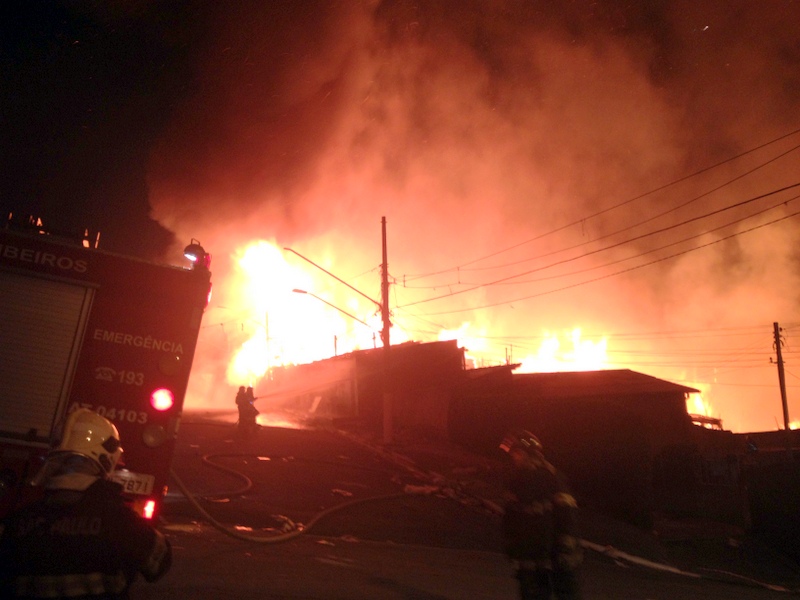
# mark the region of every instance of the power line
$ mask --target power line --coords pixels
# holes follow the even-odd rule
[[[445,314],[450,314],[492,307],[530,299],[570,289],[636,270],[698,250],[708,247],[733,238],[797,216],[800,211],[720,238],[704,244],[619,271],[559,288],[527,296],[480,306],[433,313],[425,313],[425,316],[435,316]],[[416,301],[405,304],[402,308],[447,298],[517,278],[543,269],[552,267],[567,261],[557,263],[483,284],[467,288],[446,294]],[[612,248],[610,246],[570,260],[575,260]],[[800,186],[800,182],[759,197],[768,195],[794,187]]]
[[[504,265],[483,268],[483,270],[507,267],[582,247],[590,243],[594,243],[620,234],[656,220],[687,206],[717,191],[798,149],[800,144],[766,162],[736,177],[683,203],[631,225],[603,235],[589,241],[574,245],[570,247]],[[733,209],[774,194],[796,187],[800,184],[795,184],[763,195],[754,197],[740,203],[728,206],[718,210],[685,220],[681,223],[676,224],[631,238],[606,247],[606,249],[616,247],[676,228],[683,225],[711,216],[718,213]],[[583,255],[584,257],[595,252],[591,252]]]
[[[424,274],[408,275],[402,278],[406,282],[460,270],[467,266],[471,265],[515,249],[580,224],[616,209],[644,198],[712,170],[795,135],[800,132],[800,128],[795,130],[724,160],[667,183],[654,189],[609,207],[540,235],[454,267]],[[744,176],[797,149],[798,145],[752,170],[730,181],[716,189],[723,187]],[[702,196],[717,190],[711,190]],[[694,198],[691,202],[699,198]]]
[[[534,279],[514,281],[501,281],[496,283],[496,285],[517,285],[541,282],[541,281],[564,278],[595,270],[602,269],[631,260],[638,258],[703,237],[711,233],[719,231],[761,215],[780,207],[800,198],[800,195],[798,195],[756,212],[749,215],[701,232],[696,234],[637,254],[612,261],[577,270]],[[593,254],[612,249],[618,245],[611,245],[580,256],[536,268],[532,272],[544,270],[563,264],[581,259]],[[701,217],[697,217],[691,220],[697,220],[734,208],[738,208],[747,203],[771,194],[766,194],[715,212],[709,213]],[[675,225],[667,229],[678,227],[687,224],[690,220]],[[475,289],[489,284],[481,284],[477,283],[473,285]],[[654,233],[661,233],[666,230],[662,230]],[[640,237],[642,238],[647,237],[648,234]]]
[[[610,266],[645,256],[671,247],[676,246],[707,236],[708,234],[717,232],[766,213],[779,207],[784,206],[800,197],[800,195],[761,210],[740,219],[736,219],[722,225],[706,230],[694,235],[630,256],[602,264],[578,270],[537,279],[508,282],[515,284],[533,283],[549,279],[563,278],[595,270],[606,268]],[[600,250],[601,251],[611,249],[616,246],[610,246]],[[689,223],[688,221],[676,225],[676,227]],[[711,216],[717,213],[710,213],[702,217]],[[736,205],[730,208],[735,208],[742,205]]]

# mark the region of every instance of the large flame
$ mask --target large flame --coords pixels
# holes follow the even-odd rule
[[[699,393],[690,394],[686,401],[687,412],[694,417],[698,416],[701,417],[699,424],[707,428],[713,428],[715,425],[722,426],[723,422],[721,417],[709,401],[705,398],[703,390],[707,390],[709,386],[702,384],[696,384],[691,386],[701,390]],[[702,420],[703,416],[707,419]]]
[[[586,12],[582,3],[552,3],[559,8],[538,13],[527,2],[338,2],[323,11],[293,10],[265,1],[237,16],[223,9],[196,15],[201,35],[190,70],[204,81],[170,106],[169,119],[149,157],[147,178],[152,218],[184,240],[199,236],[212,253],[216,298],[205,316],[189,401],[232,403],[231,385],[262,382],[276,365],[306,362],[380,344],[381,320],[373,303],[259,239],[288,243],[376,299],[381,295],[377,225],[383,215],[390,224],[388,270],[391,277],[392,342],[458,339],[473,366],[522,363],[521,371],[625,368],[699,389],[732,431],[766,430],[783,423],[770,326],[778,319],[787,327],[786,341],[797,335],[797,196],[796,63],[787,48],[796,47],[798,3],[785,1],[781,10],[763,11],[756,2],[727,19],[712,9],[691,14],[703,27],[686,27],[687,16],[667,3],[657,13],[636,3]]]
[[[269,376],[273,367],[311,362],[359,349],[376,347],[380,343],[378,334],[381,322],[374,306],[358,302],[353,294],[316,294],[312,291],[320,276],[297,264],[290,265],[279,248],[271,242],[259,240],[247,244],[235,253],[236,274],[225,281],[224,304],[213,307],[230,313],[226,381],[230,386],[255,385]],[[545,332],[535,353],[509,343],[504,357],[499,358],[488,346],[486,330],[465,321],[458,329],[430,332],[419,341],[456,340],[465,351],[468,368],[515,362],[519,364],[518,372],[577,371],[610,368],[606,352],[607,342],[605,338],[595,341],[582,339],[579,326],[562,334]],[[392,344],[407,340],[402,331],[393,331]]]
[[[376,347],[380,322],[373,306],[367,306],[347,297],[338,298],[326,292],[314,293],[317,276],[296,264],[289,264],[281,250],[272,242],[261,240],[244,245],[234,256],[236,274],[225,281],[225,304],[216,307],[230,314],[229,328],[234,341],[226,371],[226,382],[232,386],[256,384],[269,376],[273,367],[312,362],[357,349]]]
[[[198,350],[199,375],[195,375],[188,400],[193,405],[228,403],[232,390],[241,385],[258,386],[271,379],[273,368],[316,361],[360,349],[380,346],[381,319],[377,304],[332,281],[328,275],[302,261],[292,260],[273,241],[255,240],[242,245],[232,254],[233,271],[217,283],[216,293],[208,312]],[[517,373],[573,371],[631,368],[625,351],[612,348],[607,335],[584,336],[582,326],[558,331],[543,330],[538,340],[492,337],[491,327],[464,320],[456,329],[441,328],[415,332],[415,341],[455,340],[464,349],[467,369],[502,364],[518,364]],[[708,418],[697,420],[709,426],[720,426],[723,417],[713,404],[713,385],[683,377],[675,381],[700,390],[687,398],[687,413]],[[209,372],[209,362],[216,353],[219,364],[215,369],[224,371],[224,383]],[[401,343],[410,339],[404,330],[393,327],[392,344]],[[795,420],[790,427],[797,428],[799,423]],[[734,429],[742,429],[741,425],[734,423]],[[215,335],[217,342],[208,342]]]
[[[577,327],[562,336],[550,332],[546,333],[536,353],[525,357],[521,361],[519,372],[543,372],[599,370],[610,367],[607,355],[607,338],[596,341],[582,339],[581,328]]]
[[[242,245],[231,254],[232,269],[223,278],[215,280],[215,294],[205,319],[187,402],[191,405],[229,405],[236,387],[246,385],[264,388],[276,367],[313,362],[359,349],[373,348],[380,345],[381,315],[377,304],[332,280],[330,275],[286,253],[271,241],[255,240]],[[585,337],[583,327],[559,330],[543,330],[538,338],[493,337],[492,326],[464,319],[457,328],[429,327],[412,333],[415,341],[455,340],[464,349],[467,369],[511,363],[518,365],[515,372],[549,372],[636,368],[638,357],[627,347],[614,347],[614,338],[594,333]],[[715,395],[725,391],[688,373],[675,377],[654,368],[649,374],[700,390],[687,398],[687,413],[701,417],[695,421],[709,427],[721,426],[724,415],[716,408]],[[395,325],[392,329],[392,344],[398,344],[413,338],[410,333]],[[736,431],[747,430],[747,424],[727,419],[724,425]],[[346,271],[348,265],[337,258],[335,265],[336,271]],[[790,427],[797,428],[800,424],[794,420]]]

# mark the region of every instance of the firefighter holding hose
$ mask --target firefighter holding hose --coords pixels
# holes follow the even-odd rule
[[[258,427],[256,419],[260,412],[254,406],[255,397],[253,387],[240,386],[237,393],[235,401],[237,406],[239,418],[238,423],[238,427],[242,437],[248,437],[257,431]]]

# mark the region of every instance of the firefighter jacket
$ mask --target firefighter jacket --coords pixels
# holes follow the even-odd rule
[[[139,572],[148,581],[154,581],[163,575],[171,565],[171,547],[164,536],[124,504],[119,484],[100,479],[82,491],[59,489],[46,491],[44,498],[11,515],[6,519],[0,541],[0,598],[86,598],[123,599],[128,597],[128,588]]]
[[[245,393],[237,393],[236,400],[236,404],[238,409],[240,422],[253,422],[260,413],[253,404],[253,400]]]
[[[527,568],[554,568],[562,570],[576,570],[582,561],[582,550],[578,533],[578,506],[563,477],[551,464],[541,457],[530,457],[524,465],[514,468],[508,484],[511,499],[506,505],[502,523],[505,549],[510,558],[520,561]]]

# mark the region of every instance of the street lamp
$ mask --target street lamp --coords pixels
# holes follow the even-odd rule
[[[355,320],[369,328],[375,331],[375,329],[370,325],[357,317],[320,297],[313,293],[300,289],[293,289],[292,292],[295,293],[308,295],[313,297],[327,305],[342,313]]]
[[[386,241],[386,218],[382,216],[382,252],[381,275],[381,302],[376,301],[359,290],[308,258],[291,248],[284,247],[285,250],[294,254],[370,301],[380,309],[382,321],[381,339],[383,347],[383,440],[386,445],[393,440],[393,414],[391,387],[389,381],[392,371],[390,364],[390,329],[391,325],[389,309],[389,292],[387,246]]]
[[[378,302],[363,292],[359,290],[313,261],[293,249],[285,246],[283,249],[294,254],[349,288],[374,304],[380,309],[382,317],[383,327],[380,333],[383,346],[388,349],[390,342],[390,329],[391,325],[389,317],[388,304],[388,297],[382,302]]]

